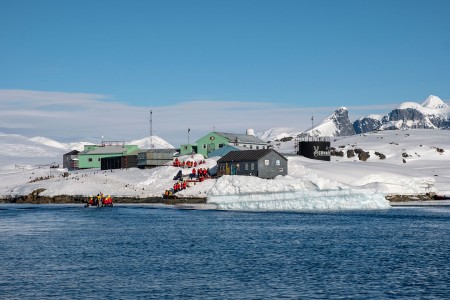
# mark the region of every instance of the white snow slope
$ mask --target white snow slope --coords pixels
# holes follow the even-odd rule
[[[386,203],[381,195],[392,194],[414,195],[431,192],[450,196],[450,144],[449,131],[416,129],[405,131],[386,131],[362,135],[334,138],[331,142],[333,147],[344,152],[350,149],[360,148],[370,153],[370,157],[365,163],[357,158],[333,157],[331,162],[318,161],[296,156],[288,156],[288,176],[271,180],[240,176],[224,177],[218,181],[211,179],[194,185],[178,194],[183,197],[208,197],[208,203],[216,203],[219,208],[227,209],[292,210],[319,209],[365,209],[386,207]],[[121,170],[81,170],[69,172],[69,177],[63,178],[64,169],[53,169],[48,166],[55,163],[62,165],[62,156],[66,150],[40,144],[21,136],[0,134],[0,198],[18,195],[26,195],[39,188],[46,189],[40,194],[49,196],[62,195],[95,195],[100,192],[114,196],[126,196],[142,198],[151,197],[160,197],[165,190],[171,188],[174,182],[173,178],[179,169],[171,166],[142,170],[133,168]],[[208,158],[202,167],[215,168],[218,157]],[[180,159],[202,160],[201,156],[197,155],[192,158],[184,156]],[[293,147],[292,142],[283,143],[284,150]],[[387,159],[381,160],[374,152],[379,152],[385,155]],[[183,169],[183,174],[188,175],[192,169]]]

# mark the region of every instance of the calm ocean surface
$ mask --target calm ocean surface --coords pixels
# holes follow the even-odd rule
[[[185,210],[134,205],[110,208],[88,209],[74,205],[18,205],[2,204],[0,208],[0,299],[34,299],[45,298],[68,299],[176,299],[180,298],[209,299],[351,298],[356,299],[392,298],[415,299],[450,299],[450,207],[395,208],[383,211],[320,213],[253,213]]]

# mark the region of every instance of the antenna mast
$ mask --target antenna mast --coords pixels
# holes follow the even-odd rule
[[[152,110],[150,110],[150,148],[153,149],[154,147],[153,142],[153,138],[152,123]]]

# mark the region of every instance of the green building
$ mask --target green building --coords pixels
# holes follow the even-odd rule
[[[81,169],[97,168],[101,168],[101,158],[117,157],[133,155],[137,155],[139,149],[137,145],[113,145],[107,146],[104,144],[102,145],[85,145],[83,151],[78,154],[78,168]]]
[[[247,134],[238,134],[219,132],[212,132],[208,134],[196,141],[196,144],[192,145],[180,145],[180,155],[187,155],[192,153],[196,153],[201,154],[207,158],[209,153],[225,146],[228,145],[243,147],[256,150],[269,148],[267,142],[260,139],[253,135],[253,131],[249,130],[248,129]]]

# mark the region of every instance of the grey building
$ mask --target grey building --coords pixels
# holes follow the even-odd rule
[[[73,170],[78,169],[79,166],[78,161],[79,161],[78,158],[79,151],[75,150],[72,151],[63,155],[63,168],[67,168],[69,170]]]
[[[173,157],[178,151],[175,149],[146,149],[148,150],[143,150],[138,153],[137,159],[137,163],[138,167],[143,169],[146,168],[151,168],[165,165],[173,161]]]
[[[257,176],[257,177],[270,179],[280,175],[286,176],[288,172],[288,165],[287,160],[283,155],[272,149],[263,149],[259,150],[232,151],[230,152],[217,161],[218,167],[217,175],[238,175]]]

